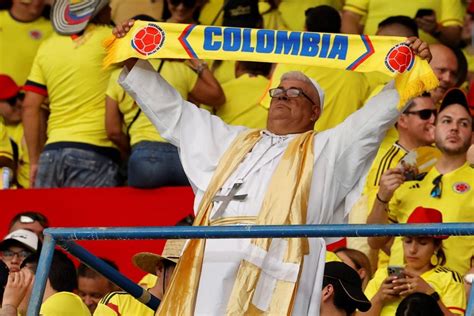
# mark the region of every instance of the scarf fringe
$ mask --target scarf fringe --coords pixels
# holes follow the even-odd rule
[[[104,40],[102,44],[106,51],[106,56],[103,61],[103,69],[107,69],[110,65],[123,61],[125,59],[121,59],[120,56],[119,52],[120,46],[118,43],[118,39],[113,35],[112,36]]]
[[[420,95],[425,91],[429,91],[435,88],[439,85],[439,81],[433,72],[431,71],[422,74],[417,76],[416,79],[409,81],[407,79],[404,75],[400,75],[395,78],[395,84],[396,88],[399,93],[400,97],[400,101],[398,107],[399,111],[403,109],[409,100]]]

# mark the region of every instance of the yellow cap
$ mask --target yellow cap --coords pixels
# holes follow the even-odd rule
[[[69,292],[58,292],[48,298],[41,306],[40,315],[45,316],[91,316],[90,312],[86,305],[84,304],[79,296],[73,293]]]

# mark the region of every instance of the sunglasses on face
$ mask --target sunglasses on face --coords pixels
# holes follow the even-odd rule
[[[170,0],[170,3],[174,6],[178,6],[182,3],[185,7],[189,8],[193,8],[196,4],[196,0]]]
[[[23,93],[19,93],[15,96],[5,100],[10,106],[16,106],[18,98],[19,100],[23,100],[24,99],[24,95]]]
[[[284,96],[288,97],[289,98],[296,98],[300,96],[304,96],[306,98],[314,105],[315,103],[302,89],[298,88],[291,88],[287,89],[279,88],[274,88],[269,90],[269,93],[272,98],[278,98]]]
[[[441,174],[435,178],[432,183],[434,186],[430,194],[433,198],[441,198],[442,192],[442,176]]]
[[[17,252],[10,250],[4,250],[0,252],[3,258],[4,259],[8,260],[12,260],[14,256],[18,256],[19,258],[23,260],[24,259],[33,253],[30,252],[25,250],[22,250]]]
[[[432,114],[435,118],[437,115],[437,110],[433,109],[434,110],[428,109],[423,109],[425,110],[411,111],[406,111],[403,113],[408,115],[410,114],[414,115],[418,115],[420,119],[425,120],[429,120],[432,116]]]

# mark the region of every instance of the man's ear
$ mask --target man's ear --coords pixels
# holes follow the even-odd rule
[[[314,122],[318,120],[321,114],[321,107],[317,105],[313,105],[312,112],[313,112],[311,118],[311,122],[312,120]]]
[[[408,115],[404,115],[406,114],[401,113],[396,123],[397,124],[397,128],[403,127],[401,128],[406,128],[407,124]]]
[[[322,292],[322,296],[321,300],[324,302],[328,301],[332,297],[334,292],[334,288],[332,284],[328,284],[327,286],[323,288]]]
[[[157,264],[155,268],[156,274],[158,276],[162,274],[163,272],[164,266],[162,262],[163,261],[159,261],[158,263],[157,261]]]
[[[362,268],[357,271],[362,281],[363,280],[364,280],[367,275],[367,271],[363,268]]]

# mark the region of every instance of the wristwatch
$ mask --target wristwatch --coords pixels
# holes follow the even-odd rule
[[[437,303],[440,299],[440,296],[439,295],[436,291],[431,294],[430,295]]]
[[[472,284],[474,280],[474,273],[468,273],[470,274],[466,274],[464,277],[464,281],[468,284]]]

